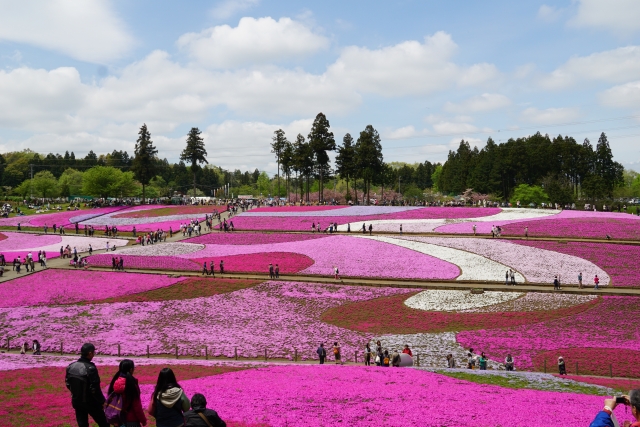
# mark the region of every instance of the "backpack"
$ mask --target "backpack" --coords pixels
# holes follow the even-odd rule
[[[123,395],[118,393],[112,392],[107,399],[105,410],[105,414],[107,421],[111,425],[122,425],[124,417],[123,405],[124,401],[123,399]]]
[[[339,350],[337,347],[333,349],[333,354],[335,355],[339,354]]]
[[[383,361],[385,365],[388,365],[389,363],[389,357],[384,357],[384,360]]]
[[[72,395],[72,399],[78,401],[87,402],[87,398],[90,393],[89,381],[87,369],[86,365],[81,362],[74,362],[68,366],[65,379],[66,384]]]

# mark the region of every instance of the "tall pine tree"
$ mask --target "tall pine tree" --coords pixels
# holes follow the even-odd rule
[[[200,167],[199,164],[204,163],[208,164],[207,158],[207,152],[204,145],[204,141],[201,136],[201,132],[196,126],[189,131],[187,137],[186,146],[180,156],[180,160],[191,163],[191,171],[193,175],[193,181],[194,197],[196,197],[196,174]]]
[[[142,200],[144,205],[146,198],[146,187],[155,176],[157,172],[157,155],[158,151],[151,140],[151,136],[145,123],[143,124],[139,131],[135,147],[133,163],[131,168],[136,178],[142,185]]]

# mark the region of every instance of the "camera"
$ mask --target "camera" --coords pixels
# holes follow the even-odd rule
[[[627,404],[627,398],[623,396],[617,396],[616,399],[616,404]]]

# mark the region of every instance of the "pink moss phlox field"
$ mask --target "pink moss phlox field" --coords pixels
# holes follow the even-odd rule
[[[356,350],[361,352],[363,344],[370,336],[324,323],[319,318],[325,310],[345,303],[410,292],[411,289],[378,288],[300,283],[266,282],[257,286],[229,293],[187,300],[104,304],[69,305],[50,307],[20,307],[0,310],[0,336],[12,336],[17,344],[22,338],[39,339],[44,350],[59,350],[61,341],[67,349],[77,349],[88,337],[99,348],[101,354],[117,354],[119,343],[123,355],[145,355],[148,344],[152,354],[172,354],[178,344],[180,354],[199,355],[207,345],[211,356],[233,357],[236,346],[241,357],[261,357],[266,349],[271,357],[292,357],[296,348],[301,358],[316,358],[315,350],[320,342],[340,341],[346,357],[352,358]]]
[[[181,385],[189,397],[197,392],[205,395],[209,407],[214,408],[222,418],[250,422],[263,422],[273,427],[322,425],[363,427],[376,426],[420,426],[431,427],[454,426],[547,427],[551,426],[576,427],[588,426],[603,405],[603,397],[580,394],[543,391],[524,389],[517,390],[491,385],[478,384],[416,369],[352,366],[315,365],[311,366],[279,366],[234,372],[183,381]],[[147,404],[154,385],[142,385],[143,406]],[[620,404],[615,414],[620,422],[630,419]]]
[[[556,219],[552,218],[541,221],[530,221],[505,225],[503,229],[503,235],[522,235],[524,227],[528,227],[528,232],[530,236],[545,236],[591,238],[604,238],[607,234],[616,239],[631,239],[636,240],[640,239],[640,221],[635,216],[629,215],[625,215],[622,217],[613,217],[563,218]]]
[[[640,270],[640,247],[635,245],[629,245],[601,243],[572,242],[562,243],[548,241],[518,241],[517,244],[540,248],[579,257],[590,261],[607,272],[611,279],[612,286],[619,286],[640,287],[640,280],[637,275]],[[584,276],[583,283],[593,286],[593,277]],[[577,272],[572,272],[573,275],[577,277]]]
[[[108,254],[98,254],[88,257],[88,262],[90,266],[103,267],[111,267],[113,257],[123,258],[123,265],[125,269],[130,269],[180,271],[199,271],[203,267],[192,260],[175,256],[149,256],[127,255],[122,255],[118,253]]]
[[[476,223],[476,232],[480,234],[490,234],[493,226],[501,226],[505,232],[509,229],[508,234],[519,235],[523,235],[525,226],[529,226],[529,235],[534,236],[541,230],[554,230],[553,225],[546,226],[545,224],[550,220],[549,224],[555,223],[560,225],[571,223],[571,221],[576,221],[576,223],[591,224],[592,227],[597,224],[618,223],[626,223],[630,221],[635,221],[640,227],[640,217],[635,217],[628,214],[609,212],[601,212],[570,210],[565,210],[555,215],[536,218],[494,221],[492,222],[480,222]],[[435,231],[441,233],[473,233],[473,222],[451,224],[438,227]],[[563,227],[558,226],[555,230],[559,233],[563,232],[575,233],[567,229],[566,225]],[[595,226],[593,231],[586,227],[584,229],[586,233],[597,233],[598,228]],[[584,237],[604,237],[604,230],[596,236],[589,235]],[[562,234],[557,234],[553,233],[552,236],[562,236]],[[532,231],[532,227],[535,227],[536,231]],[[617,229],[613,232],[619,234]],[[573,237],[576,234],[568,234]],[[626,224],[624,230],[628,229]]]
[[[53,211],[49,213],[37,214],[4,218],[0,219],[0,226],[17,226],[19,223],[22,226],[43,227],[45,224],[51,227],[55,224],[58,226],[65,226],[70,224],[70,220],[76,217],[84,216],[93,218],[94,217],[124,209],[121,207],[106,207],[104,208],[100,208],[78,211],[65,211],[57,212]]]
[[[311,240],[321,238],[327,236],[320,233],[316,234],[301,234],[271,233],[267,234],[263,233],[250,233],[210,233],[184,240],[182,242],[189,243],[215,245],[243,245],[270,244],[291,242]],[[3,245],[0,242],[0,247]]]
[[[237,255],[224,258],[225,272],[232,273],[236,272],[243,273],[257,273],[268,274],[268,267],[270,263],[275,267],[279,267],[279,272],[283,274],[288,274],[297,273],[312,265],[314,260],[304,255],[294,253],[278,252],[269,252],[267,253],[260,253]],[[219,259],[203,258],[191,259],[189,260],[195,262],[201,270],[204,262],[206,262],[210,269],[210,262],[214,260],[215,269],[219,270]]]
[[[313,223],[318,224],[323,228],[328,227],[330,223],[342,224],[375,220],[422,219],[470,218],[493,215],[501,211],[497,208],[451,208],[429,207],[402,211],[393,213],[368,215],[364,214],[360,215],[304,216],[277,216],[277,212],[270,216],[256,216],[240,215],[233,218],[234,226],[240,230],[258,230],[309,231]]]
[[[207,245],[205,249],[180,256],[187,258],[219,258],[233,255],[269,252],[293,252],[308,256],[314,261],[313,265],[300,273],[307,274],[332,275],[334,271],[334,265],[338,267],[342,275],[362,277],[455,279],[460,273],[459,268],[451,263],[401,247],[387,243],[349,237],[341,235],[333,235],[322,239],[280,243],[275,244],[235,246]]]
[[[44,235],[10,232],[4,232],[7,238],[1,241],[0,242],[0,252],[9,251],[18,251],[32,248],[36,248],[55,244],[59,244],[62,240],[62,236],[51,234]]]
[[[33,255],[35,260],[37,252],[43,250],[47,255],[47,259],[52,259],[60,256],[60,246],[65,247],[68,245],[72,248],[77,248],[78,252],[86,252],[90,243],[94,249],[101,249],[107,242],[96,237],[90,237],[78,236],[74,234],[56,235],[51,234],[45,235],[6,232],[8,239],[0,241],[0,253],[2,253],[7,261],[12,261],[15,257],[24,258],[29,252]],[[125,240],[117,239],[110,239],[111,245],[123,246],[127,243]]]
[[[533,369],[533,356],[538,352],[564,348],[613,348],[640,351],[640,324],[637,320],[640,316],[640,306],[636,297],[624,297],[604,296],[601,303],[579,314],[555,320],[529,325],[500,329],[490,329],[460,332],[457,336],[458,342],[464,347],[486,352],[491,359],[502,361],[508,352],[512,353],[520,369]]]
[[[259,212],[315,212],[333,210],[344,209],[348,206],[344,206],[322,205],[319,206],[286,206],[268,207],[264,207],[253,209],[250,212],[254,213]]]
[[[48,269],[31,275],[0,283],[0,307],[16,307],[40,305],[66,304],[138,293],[171,285],[183,280],[183,278],[170,278],[166,276],[130,273],[117,273],[90,271]]]

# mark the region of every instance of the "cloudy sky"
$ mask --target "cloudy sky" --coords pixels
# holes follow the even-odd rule
[[[570,134],[580,141],[587,137],[594,143],[605,130],[617,159],[627,167],[640,167],[640,0],[489,1],[443,0],[350,1],[228,0],[217,1],[109,0],[0,0],[0,152],[29,148],[42,153],[72,151],[82,157],[91,149],[101,154],[118,148],[132,152],[139,127],[146,121],[162,157],[176,162],[189,129],[195,125],[202,130],[211,163],[227,168],[260,169],[275,173],[275,163],[269,147],[274,129],[283,128],[291,141],[298,132],[307,135],[315,115],[322,110],[328,117],[338,142],[347,131],[356,136],[369,123],[381,132],[385,161],[443,161],[462,138],[481,148],[489,136],[499,141],[535,133]]]

